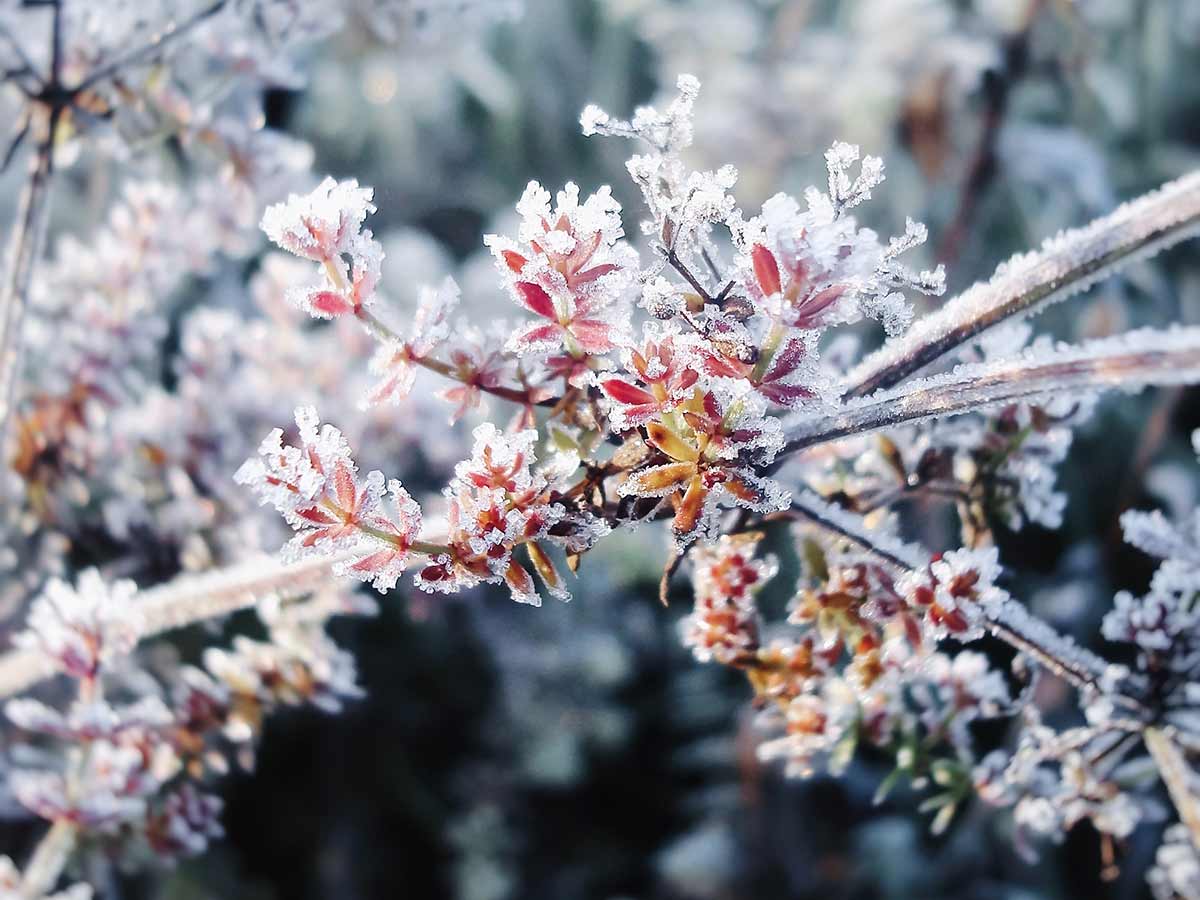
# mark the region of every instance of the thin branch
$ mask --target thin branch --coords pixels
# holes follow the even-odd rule
[[[93,70],[72,90],[76,93],[86,91],[99,82],[127,68],[152,61],[172,43],[185,35],[194,28],[218,13],[227,5],[228,0],[215,0],[215,2],[200,10],[182,23],[170,22],[141,46]]]
[[[1146,746],[1155,763],[1182,822],[1188,831],[1195,849],[1200,853],[1200,800],[1192,790],[1194,776],[1174,739],[1174,729],[1169,726],[1165,728],[1152,727],[1145,729],[1143,735]]]
[[[36,261],[40,258],[45,237],[45,216],[53,170],[53,150],[62,111],[62,107],[53,107],[48,112],[45,133],[32,160],[29,175],[22,191],[6,257],[6,269],[0,289],[0,458],[6,463],[8,428],[16,399],[16,385],[18,381],[23,347],[22,335],[29,290]]]
[[[338,556],[310,558],[291,563],[280,563],[272,557],[260,557],[222,569],[195,575],[184,575],[162,585],[139,592],[135,598],[142,616],[138,631],[139,640],[226,615],[255,606],[265,598],[274,595],[294,595],[309,591],[332,578],[334,566],[351,558],[345,554]],[[36,650],[20,649],[0,655],[0,698],[16,695],[57,673],[53,660]]]
[[[75,846],[78,833],[78,825],[66,819],[60,819],[45,833],[35,849],[23,875],[20,888],[20,896],[34,900],[45,897],[56,885]]]
[[[1176,385],[1200,382],[1200,328],[1176,328],[1164,331],[1141,330],[1114,337],[1038,352],[1032,349],[1013,359],[957,367],[953,372],[924,379],[850,403],[833,413],[800,424],[789,433],[789,442],[773,464],[777,469],[789,454],[822,443],[900,425],[1012,404],[1111,389],[1132,390],[1152,385]]]
[[[1047,0],[1029,0],[1020,26],[1004,40],[999,68],[984,73],[982,88],[984,102],[979,137],[965,174],[959,194],[958,206],[939,244],[937,260],[951,269],[970,233],[978,205],[998,170],[997,147],[1013,90],[1029,71],[1030,47],[1033,26]]]
[[[4,21],[0,19],[0,38],[10,45],[20,62],[24,72],[26,72],[34,78],[40,88],[44,80],[38,73],[36,67],[25,51],[20,42]]]
[[[63,59],[63,17],[62,0],[52,0],[53,9],[52,20],[51,47],[51,60],[48,87],[53,89],[61,87],[61,79]]]
[[[1050,625],[1030,615],[1020,603],[1010,598],[998,608],[985,610],[987,628],[993,635],[1036,661],[1049,671],[1081,691],[1106,697],[1127,708],[1141,710],[1138,700],[1118,692],[1115,676],[1120,672],[1102,658],[1081,647],[1072,639],[1055,631]],[[926,568],[931,554],[917,545],[904,543],[893,537],[868,527],[862,517],[833,505],[805,491],[795,498],[788,513],[847,539],[901,575]]]
[[[1115,210],[1109,215],[1079,229],[1067,231],[1045,242],[1040,251],[1019,255],[1000,265],[989,281],[979,283],[946,303],[937,311],[920,319],[905,335],[890,341],[858,365],[847,377],[846,397],[857,397],[895,385],[990,328],[1009,319],[1027,315],[1084,290],[1135,260],[1147,258],[1167,247],[1200,232],[1200,172],[1193,172]]]
[[[522,406],[555,407],[565,398],[550,397],[535,400],[537,392],[530,388],[520,390],[499,385],[490,386],[462,377],[450,364],[430,356],[412,360],[413,363],[452,381],[474,387],[483,392]],[[354,314],[371,336],[385,344],[395,343],[402,345],[403,341],[397,333],[378,318],[363,307]]]
[[[929,554],[917,545],[908,544],[868,527],[862,517],[826,501],[812,493],[805,491],[796,495],[788,512],[793,518],[802,519],[849,540],[881,561],[899,572],[906,572],[924,568],[929,559]]]

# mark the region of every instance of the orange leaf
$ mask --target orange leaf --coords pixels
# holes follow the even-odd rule
[[[647,425],[649,443],[673,459],[685,462],[696,462],[699,458],[699,451],[682,439],[679,435],[659,422],[652,422]]]

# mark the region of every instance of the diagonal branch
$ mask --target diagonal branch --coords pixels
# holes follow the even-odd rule
[[[1200,853],[1200,800],[1193,788],[1195,777],[1175,740],[1174,728],[1147,727],[1143,733],[1144,742],[1154,761],[1182,822],[1187,829],[1196,850]]]
[[[171,44],[221,11],[227,4],[228,0],[216,0],[182,22],[170,22],[154,35],[144,44],[98,67],[88,74],[72,91],[76,93],[85,91],[101,81],[127,68],[153,61]]]
[[[340,556],[308,558],[290,563],[281,563],[271,557],[259,557],[226,568],[195,575],[184,575],[162,585],[135,594],[142,615],[137,637],[144,639],[255,606],[267,596],[305,594],[331,579],[336,566],[351,557],[344,554]],[[33,649],[16,649],[0,656],[0,698],[16,695],[56,674],[57,668],[49,657]]]
[[[1102,695],[1128,708],[1140,711],[1141,705],[1134,697],[1126,696],[1120,689],[1138,687],[1122,679],[1124,672],[1032,615],[1016,600],[1009,598],[1001,604],[985,609],[986,626],[993,635],[1029,657],[1080,691],[1092,696]],[[894,537],[868,526],[861,516],[842,509],[806,491],[795,496],[789,512],[793,518],[802,519],[852,542],[899,575],[922,569],[928,564],[931,555],[919,546],[903,543]]]
[[[1030,314],[1085,290],[1135,260],[1147,258],[1167,247],[1200,232],[1200,172],[1192,172],[1122,207],[1082,228],[1068,231],[1046,241],[1039,251],[1016,256],[999,266],[990,280],[971,287],[913,325],[905,335],[890,341],[863,361],[847,376],[845,397],[858,397],[895,385],[990,328],[1005,321]]]
[[[789,454],[815,445],[886,428],[1022,402],[1114,389],[1129,391],[1152,385],[1176,385],[1200,382],[1200,328],[1175,328],[1164,331],[1145,329],[1110,338],[1046,350],[1031,348],[1018,357],[988,363],[959,366],[951,372],[923,379],[849,403],[830,414],[801,423],[789,433],[789,441],[773,465],[777,469]]]
[[[16,400],[16,386],[19,376],[22,353],[22,336],[30,286],[34,267],[41,254],[45,236],[46,211],[53,170],[53,151],[62,109],[54,106],[47,114],[46,131],[32,160],[28,177],[20,197],[17,214],[9,240],[2,283],[0,283],[0,460],[6,463],[8,427]]]
[[[44,82],[39,74],[36,67],[24,49],[19,39],[14,35],[6,22],[0,19],[0,38],[10,46],[20,64],[20,68],[14,72],[22,77],[32,77],[39,87]]]

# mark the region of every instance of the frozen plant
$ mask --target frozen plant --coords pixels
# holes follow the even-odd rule
[[[1152,798],[1125,777],[1145,748],[1179,816],[1150,881],[1185,893],[1200,825],[1192,758],[1198,751],[1194,523],[1173,525],[1154,513],[1126,516],[1129,541],[1164,560],[1147,595],[1118,594],[1104,634],[1136,647],[1132,666],[1113,664],[1035,618],[1012,592],[994,525],[1057,524],[1065,505],[1053,478],[1072,434],[1103,393],[1200,382],[1200,329],[1174,326],[1065,345],[1034,337],[1021,320],[1198,230],[1200,175],[1188,175],[1001,266],[993,278],[939,305],[946,273],[908,262],[928,230],[907,218],[890,238],[862,225],[858,212],[885,185],[883,160],[838,141],[825,153],[825,184],[742,209],[732,164],[697,172],[686,163],[701,84],[683,75],[668,106],[640,108],[626,121],[589,105],[580,119],[585,133],[635,141],[627,169],[646,210],[634,230],[610,188],[527,186],[511,233],[485,238],[511,319],[471,323],[457,312],[462,292],[452,279],[425,289],[411,312],[387,298],[384,246],[367,225],[378,209],[372,188],[331,177],[304,191],[302,150],[253,126],[258,106],[197,100],[214,73],[283,85],[297,76],[282,48],[329,33],[339,18],[327,3],[250,3],[165,9],[167,25],[128,13],[103,22],[79,2],[4,9],[2,37],[40,14],[50,36],[42,57],[5,40],[34,151],[0,298],[0,430],[15,444],[13,545],[70,569],[66,548],[100,497],[108,531],[135,545],[163,542],[175,568],[211,569],[140,588],[120,575],[147,562],[134,552],[72,577],[40,579],[23,628],[0,662],[6,716],[23,740],[8,781],[15,800],[50,826],[25,869],[0,872],[29,898],[56,891],[75,850],[99,860],[171,861],[200,852],[222,833],[212,780],[234,766],[250,767],[266,715],[303,704],[331,713],[362,696],[352,657],[324,631],[329,617],[374,609],[346,584],[358,580],[389,596],[403,580],[434,596],[500,584],[521,604],[571,598],[571,578],[613,532],[664,525],[669,538],[659,598],[669,601],[675,574],[690,572],[694,596],[680,638],[697,659],[745,674],[766,736],[758,752],[793,776],[844,771],[864,747],[895,762],[878,796],[905,780],[922,791],[936,831],[974,798],[1010,810],[1023,849],[1086,821],[1113,843],[1146,821]],[[134,153],[126,138],[171,135],[200,161],[187,187],[132,182],[87,250],[62,240],[50,265],[38,268],[49,184],[68,120],[85,136],[98,109],[88,153]],[[251,293],[269,328],[239,341],[243,319],[204,308],[182,318],[172,391],[147,385],[167,324],[154,307],[188,275],[256,250],[251,221],[284,253],[265,260]],[[406,432],[424,450],[437,440],[413,384],[427,374],[442,380],[450,418],[482,418],[439,495],[427,496],[387,442]],[[193,665],[135,652],[157,634],[253,608],[263,633],[204,648]],[[804,563],[784,621],[768,621],[756,599],[779,572],[779,559],[757,550],[768,535]],[[948,547],[923,548],[900,512],[912,502],[947,505],[960,528]],[[1039,677],[1058,678],[1078,695],[1079,722],[1059,731],[1044,723],[1031,699]],[[242,537],[258,523],[247,499],[274,509],[290,535],[279,561],[238,551]],[[987,754],[976,746],[976,722],[1011,719],[1012,744]],[[229,482],[224,444],[243,446],[248,428],[266,436]],[[325,424],[297,381],[309,372],[332,409]],[[1009,669],[973,645],[990,635],[1016,651]],[[263,397],[296,389],[294,425],[272,408]],[[46,700],[21,695],[54,677],[68,690]],[[23,371],[21,355],[45,350],[46,372]],[[426,4],[391,5],[416,21]],[[857,340],[874,334],[882,346],[863,354]],[[366,414],[345,401],[357,385]]]
[[[1126,263],[1193,234],[1200,219],[1200,176],[1189,175],[1000,267],[995,276],[912,322],[911,294],[941,294],[944,272],[911,270],[902,257],[925,239],[925,228],[909,219],[901,235],[884,241],[853,217],[884,181],[883,162],[843,143],[827,153],[828,185],[807,190],[803,203],[780,193],[749,216],[735,202],[736,170],[692,171],[684,162],[699,84],[686,75],[667,109],[642,108],[626,122],[591,106],[582,114],[584,132],[630,138],[641,145],[627,168],[645,198],[644,249],[628,244],[620,209],[606,187],[587,196],[571,183],[556,196],[532,182],[518,204],[519,233],[485,239],[519,319],[485,357],[460,345],[465,328],[447,327],[457,289],[428,293],[409,336],[387,323],[397,314],[355,285],[360,262],[381,252],[361,225],[370,197],[352,183],[331,184],[266,211],[264,227],[283,248],[316,262],[332,296],[315,304],[308,288],[293,295],[309,314],[354,317],[383,346],[375,364],[387,386],[373,398],[400,401],[415,368],[425,368],[513,407],[509,434],[485,423],[439,503],[402,515],[406,526],[371,518],[386,476],[373,473],[360,483],[344,443],[332,428],[316,433],[311,411],[299,411],[300,444],[282,447],[274,434],[238,476],[297,529],[292,546],[348,550],[356,560],[346,570],[388,589],[406,567],[423,590],[458,591],[485,582],[505,582],[517,601],[538,602],[530,566],[549,595],[567,597],[559,554],[572,572],[610,531],[668,520],[674,544],[661,587],[684,565],[692,570],[696,605],[680,627],[698,659],[743,670],[763,709],[763,758],[783,758],[789,774],[843,770],[861,744],[895,755],[895,770],[880,795],[902,778],[933,789],[926,805],[940,831],[971,796],[1012,808],[1022,836],[1055,838],[1084,818],[1109,839],[1123,839],[1140,823],[1147,800],[1131,794],[1119,774],[1139,745],[1147,748],[1193,838],[1196,802],[1187,755],[1200,749],[1200,733],[1186,710],[1196,689],[1186,540],[1155,517],[1130,513],[1126,528],[1135,543],[1169,559],[1146,599],[1119,596],[1105,632],[1143,649],[1135,669],[1105,661],[1031,615],[1004,587],[1005,569],[991,540],[992,521],[1057,523],[1064,502],[1055,492],[1053,467],[1100,393],[1200,380],[1200,334],[1194,329],[1143,330],[1074,345],[1034,340],[1019,320],[1079,291]],[[762,622],[754,596],[777,569],[773,559],[755,556],[759,533],[789,522],[805,571],[786,623]],[[896,507],[917,499],[946,502],[959,512],[962,545],[932,552],[902,538]],[[1041,723],[1029,703],[1029,683],[1043,671],[1077,690],[1087,723],[1058,734]],[[820,353],[838,327],[874,318],[888,337],[873,354]],[[970,723],[1001,716],[1024,723],[1010,755],[979,757]],[[972,649],[954,649],[990,634],[1018,652],[1012,676]],[[299,230],[338,236],[334,255],[288,240]],[[347,198],[339,215],[324,208],[334,195]]]

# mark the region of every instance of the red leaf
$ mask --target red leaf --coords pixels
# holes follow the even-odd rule
[[[576,286],[593,281],[607,274],[620,268],[617,264],[611,263],[604,263],[585,270],[575,275],[570,279],[572,284]]]
[[[515,286],[523,303],[531,312],[549,319],[558,319],[552,298],[542,287],[530,282],[517,282]]]
[[[576,246],[570,253],[565,260],[567,272],[572,272],[577,270],[587,263],[601,243],[602,237],[601,232],[597,231],[588,240],[577,240]]]
[[[798,327],[804,328],[817,324],[818,317],[831,305],[843,296],[845,289],[845,285],[833,285],[814,294],[805,299],[797,308],[797,318],[794,324]]]
[[[682,501],[678,504],[673,522],[673,529],[676,534],[682,537],[689,536],[695,531],[699,523],[709,491],[705,486],[701,477],[697,475],[691,481]]]
[[[801,363],[807,354],[807,348],[804,341],[799,338],[792,338],[786,342],[783,348],[774,356],[767,379],[774,380],[784,377],[794,371]]]
[[[516,347],[529,347],[538,346],[557,340],[561,337],[561,327],[556,324],[537,324],[515,333],[510,339],[511,344]]]
[[[507,265],[511,271],[518,273],[522,270],[527,261],[525,257],[514,251],[508,250],[503,250],[502,255]]]
[[[310,296],[310,303],[314,310],[330,316],[342,315],[354,311],[354,306],[338,293],[330,291],[320,291]]]
[[[651,404],[656,402],[653,395],[642,389],[618,379],[608,379],[600,384],[603,392],[612,399],[623,404],[630,405]]]
[[[358,494],[357,487],[353,474],[344,461],[339,461],[334,470],[333,477],[336,501],[343,511],[347,513],[354,513]]]
[[[765,295],[769,296],[779,293],[781,289],[781,282],[778,264],[773,254],[764,246],[756,243],[751,252],[754,272],[760,287]]]
[[[326,525],[334,523],[336,519],[318,507],[314,506],[296,510],[296,515],[311,523]]]
[[[509,563],[504,577],[507,584],[512,592],[523,597],[532,597],[535,593],[535,587],[532,577],[525,568],[514,560]]]
[[[800,400],[810,398],[816,395],[813,390],[802,385],[773,381],[768,381],[758,386],[759,393],[770,401],[780,406],[790,406]]]

